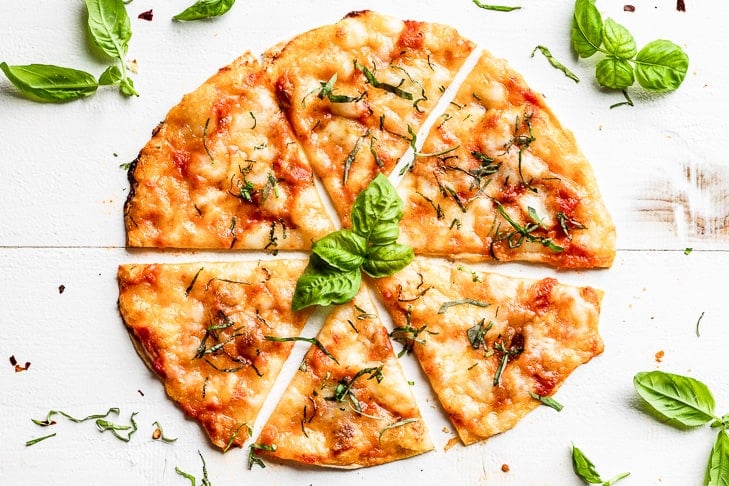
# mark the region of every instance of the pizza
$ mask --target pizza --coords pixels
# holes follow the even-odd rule
[[[386,330],[378,316],[366,288],[362,288],[352,301],[333,310],[326,321],[291,382],[256,440],[265,455],[299,463],[348,468],[370,466],[405,458],[431,450],[433,446],[409,385],[401,369]]]
[[[315,29],[265,53],[278,98],[304,148],[311,163],[332,198],[333,205],[345,223],[355,198],[379,172],[389,175],[397,162],[409,148],[419,129],[474,47],[472,42],[460,36],[455,29],[444,25],[413,21],[403,21],[369,11],[351,13],[336,24]]]
[[[123,211],[128,247],[246,250],[261,252],[230,263],[130,264],[119,266],[119,310],[143,359],[161,379],[170,398],[205,429],[212,443],[225,450],[251,440],[257,416],[295,340],[313,344],[251,448],[270,457],[301,464],[345,468],[373,466],[433,450],[428,430],[393,351],[392,340],[414,354],[464,444],[472,444],[509,429],[563,384],[572,371],[604,350],[598,328],[602,291],[560,283],[555,278],[527,279],[493,273],[490,267],[505,261],[536,263],[553,269],[610,267],[615,255],[615,229],[589,162],[546,104],[506,62],[480,50],[451,27],[434,23],[405,21],[369,11],[350,13],[337,23],[313,29],[267,50],[259,59],[248,52],[218,72],[171,109],[129,169],[131,190]],[[388,236],[415,251],[415,261],[391,277],[365,279],[387,311],[379,317],[365,289],[350,302],[328,308],[329,316],[315,339],[299,336],[311,311],[292,312],[292,295],[308,261],[285,253],[305,250],[332,233],[347,235],[353,202],[381,173],[396,185],[404,208],[367,206],[388,212]],[[463,262],[479,262],[479,270],[465,270]]]
[[[129,169],[131,188],[125,207],[125,222],[128,247],[147,247],[265,249],[271,253],[282,250],[308,250],[313,242],[334,229],[315,187],[312,170],[278,105],[261,65],[251,54],[245,54],[224,68],[183,99],[154,130],[153,135]]]
[[[292,343],[267,341],[265,334],[287,337],[298,336],[310,312],[303,311],[295,313],[291,310],[291,300],[297,279],[307,263],[303,260],[281,259],[276,261],[254,261],[221,263],[149,264],[121,265],[118,272],[120,312],[141,357],[160,378],[169,397],[179,405],[188,416],[198,421],[216,446],[226,449],[234,445],[241,446],[249,436],[258,413],[292,347]]]
[[[417,253],[452,257],[509,261],[514,260],[546,263],[559,268],[590,268],[611,266],[615,252],[615,228],[601,197],[591,168],[569,131],[563,129],[541,95],[531,90],[520,75],[509,68],[506,62],[484,52],[473,70],[468,74],[448,108],[432,128],[421,151],[399,188],[404,200],[403,242],[413,247]]]
[[[603,344],[597,331],[602,293],[590,287],[577,287],[560,284],[553,277],[536,280],[510,277],[492,273],[469,271],[456,264],[445,266],[427,261],[421,257],[396,275],[377,280],[376,285],[394,322],[393,335],[414,353],[446,412],[464,444],[474,443],[510,429],[527,413],[540,405],[539,397],[552,396],[573,370],[603,351]]]

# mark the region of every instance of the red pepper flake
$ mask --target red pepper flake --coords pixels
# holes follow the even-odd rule
[[[684,12],[686,11],[685,3],[684,0],[677,0],[677,2],[676,7],[677,11]]]
[[[59,294],[62,294],[65,290],[65,285],[61,284],[58,288]]]
[[[30,362],[26,362],[24,365],[20,365],[14,355],[11,355],[9,359],[10,365],[15,367],[15,372],[20,372],[28,370],[31,364]]]
[[[659,350],[659,351],[655,353],[655,358],[656,362],[661,363],[665,355],[665,353],[663,350]]]
[[[623,8],[625,12],[635,12],[635,6],[629,4],[625,4]]]
[[[152,21],[153,19],[153,11],[151,8],[150,10],[143,12],[138,15],[138,18],[144,20],[148,21]]]
[[[502,464],[501,468],[502,472],[507,473],[510,471],[510,468],[508,464]]]

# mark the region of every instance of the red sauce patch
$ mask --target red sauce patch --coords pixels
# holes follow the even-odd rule
[[[576,208],[580,202],[580,200],[574,192],[563,186],[561,186],[557,192],[556,198],[555,202],[560,212],[564,213],[566,216],[571,218]]]
[[[190,153],[184,151],[173,151],[173,161],[175,166],[180,174],[183,178],[187,178],[189,174]]]
[[[398,41],[399,45],[407,49],[418,49],[422,47],[424,39],[424,33],[422,29],[422,22],[407,20],[405,22],[405,27],[401,33]]]
[[[545,278],[534,284],[531,289],[531,297],[530,308],[536,312],[540,313],[545,311],[550,307],[552,289],[557,284],[557,280],[553,278]]]
[[[500,196],[497,198],[502,205],[506,204],[510,204],[515,202],[525,193],[526,187],[522,184],[510,184],[502,187]]]

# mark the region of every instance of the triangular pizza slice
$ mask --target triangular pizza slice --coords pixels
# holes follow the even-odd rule
[[[169,397],[179,405],[189,417],[199,422],[216,446],[223,448],[242,445],[249,435],[259,411],[292,347],[292,343],[267,341],[265,335],[298,336],[309,314],[291,312],[291,301],[296,281],[307,263],[303,259],[221,263],[149,264],[129,264],[120,266],[118,273],[120,313],[141,356],[162,381]]]
[[[257,444],[265,455],[310,465],[346,468],[371,466],[405,458],[431,450],[433,446],[409,385],[394,354],[387,332],[380,321],[364,286],[352,302],[334,308],[258,438]]]
[[[312,169],[308,163],[273,95],[273,90],[259,62],[247,53],[222,69],[170,110],[129,169],[131,188],[125,207],[125,221],[128,246],[152,247],[262,249],[274,252],[280,249],[310,249],[312,241],[332,231],[333,227],[314,184]]]
[[[320,176],[341,218],[346,222],[355,197],[379,172],[389,175],[398,161],[416,140],[417,132],[474,47],[472,42],[462,37],[452,27],[427,22],[405,21],[370,11],[351,12],[337,23],[306,32],[264,54],[279,100],[304,148],[316,173]]]
[[[598,322],[602,293],[594,288],[564,285],[551,278],[531,280],[469,270],[458,264],[446,266],[417,257],[410,266],[393,276],[377,280],[376,284],[394,321],[392,336],[414,353],[463,443],[470,444],[512,428],[526,414],[540,404],[539,398],[553,395],[574,369],[602,352],[603,344],[598,332]]]
[[[542,97],[529,88],[522,77],[501,60],[484,52],[474,69],[465,79],[447,110],[433,126],[411,170],[398,188],[404,200],[404,217],[401,224],[403,242],[413,247],[416,253],[473,259],[514,260],[546,263],[559,268],[610,267],[615,256],[615,228],[598,189],[591,166],[579,149],[571,132],[563,128]]]

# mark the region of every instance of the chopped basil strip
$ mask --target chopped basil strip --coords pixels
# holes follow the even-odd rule
[[[479,307],[487,307],[491,304],[479,300],[468,298],[461,299],[452,301],[448,301],[442,304],[438,311],[438,314],[443,314],[451,307],[462,305],[471,305]]]

